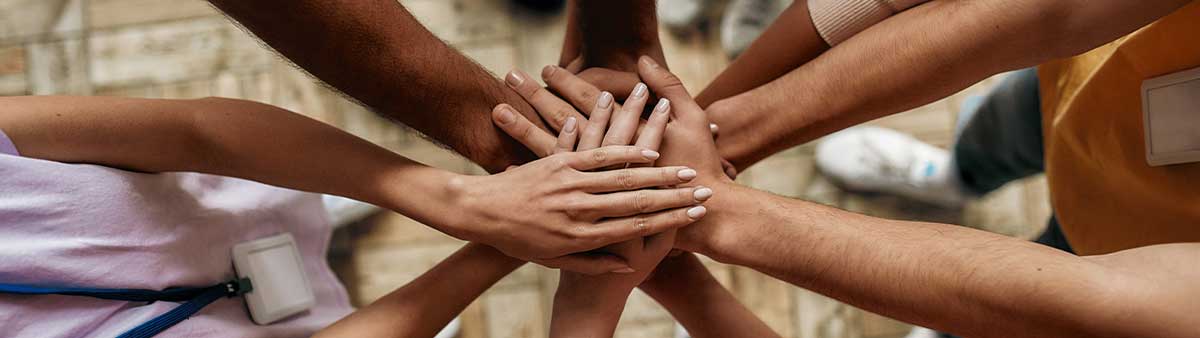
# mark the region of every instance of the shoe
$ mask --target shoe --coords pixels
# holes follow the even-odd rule
[[[959,208],[968,200],[956,167],[952,163],[947,151],[922,142],[908,135],[885,128],[865,126],[849,129],[830,135],[816,147],[816,165],[822,173],[847,190],[859,192],[879,192],[901,196],[947,208]]]
[[[732,59],[741,54],[779,15],[783,9],[782,3],[777,0],[732,0],[728,5],[721,24],[720,37],[724,51]]]
[[[697,27],[703,16],[711,5],[712,0],[658,0],[656,9],[658,21],[669,29],[676,31],[685,31]]]
[[[914,327],[904,338],[939,338],[939,334],[935,331],[922,327]]]

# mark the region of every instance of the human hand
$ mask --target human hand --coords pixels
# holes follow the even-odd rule
[[[600,172],[585,172],[593,169],[627,163],[651,163],[659,154],[644,147],[616,146],[598,148],[583,152],[558,154],[494,175],[465,177],[454,184],[458,203],[464,212],[454,224],[452,236],[487,244],[513,257],[535,262],[543,265],[591,274],[610,272],[631,272],[629,264],[615,255],[570,255],[661,232],[690,224],[703,215],[688,209],[699,202],[694,196],[694,188],[647,189],[689,182],[695,172],[683,167],[641,168],[620,169]],[[508,114],[519,116],[504,105],[496,109],[496,116]]]

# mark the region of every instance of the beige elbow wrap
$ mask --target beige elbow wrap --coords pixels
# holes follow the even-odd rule
[[[814,26],[823,39],[831,46],[837,45],[869,27],[899,12],[929,0],[807,0],[810,13]]]

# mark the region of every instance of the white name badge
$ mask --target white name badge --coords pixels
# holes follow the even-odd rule
[[[1152,166],[1159,166],[1195,162],[1200,162],[1200,67],[1143,81],[1142,88],[1142,101],[1143,105],[1146,155],[1148,164]]]
[[[294,239],[288,232],[278,235],[238,244],[233,249],[234,266],[238,277],[250,279],[252,290],[244,295],[252,320],[257,324],[265,325],[307,310],[315,305],[315,297]]]

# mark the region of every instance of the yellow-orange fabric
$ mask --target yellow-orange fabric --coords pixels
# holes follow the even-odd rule
[[[1193,68],[1200,67],[1200,2],[1194,2],[1156,22],[1118,40],[1076,57],[1051,62],[1038,67],[1042,101],[1046,167],[1053,208],[1072,247],[1081,255],[1108,253],[1152,244],[1200,241],[1200,162],[1151,168],[1146,162],[1140,85],[1144,80]]]

